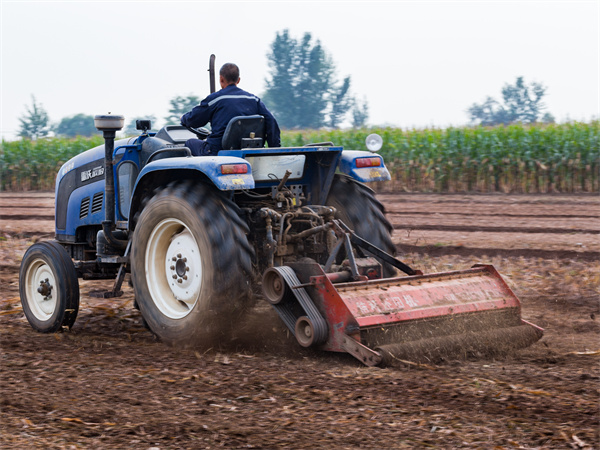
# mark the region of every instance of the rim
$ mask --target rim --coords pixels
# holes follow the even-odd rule
[[[55,311],[59,300],[59,290],[56,282],[56,278],[52,269],[45,260],[37,257],[28,267],[25,276],[26,296],[26,300],[30,310],[35,317],[41,321],[46,321],[51,318]],[[42,295],[38,290],[42,285],[46,285],[46,292]]]
[[[171,218],[162,221],[156,225],[149,238],[145,258],[145,267],[146,279],[152,300],[162,314],[171,319],[180,319],[186,316],[191,312],[198,301],[202,285],[202,262],[199,247],[189,228],[179,220]]]

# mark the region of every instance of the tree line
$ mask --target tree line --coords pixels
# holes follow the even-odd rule
[[[265,80],[266,88],[260,97],[275,116],[283,129],[338,129],[344,124],[350,124],[355,128],[365,127],[369,118],[369,106],[365,99],[360,100],[351,90],[352,82],[350,75],[340,78],[333,59],[318,39],[313,39],[312,33],[306,33],[299,39],[292,37],[287,29],[277,33],[268,53],[268,74]],[[545,110],[543,100],[547,89],[540,83],[526,83],[522,77],[517,77],[514,84],[505,84],[501,91],[502,102],[488,96],[481,104],[474,103],[467,110],[472,125],[488,126],[517,123],[554,122],[554,117]],[[52,124],[46,111],[32,95],[32,104],[26,108],[26,113],[20,117],[19,136],[35,140],[52,134],[66,137],[91,136],[97,133],[92,116],[80,113],[63,118],[57,123]],[[179,124],[181,116],[200,103],[201,99],[195,95],[176,95],[170,100],[168,114],[164,117],[165,125]],[[150,115],[142,117],[134,117],[127,122],[123,132],[128,135],[136,134],[135,124],[137,119],[149,119],[155,122],[157,117]]]

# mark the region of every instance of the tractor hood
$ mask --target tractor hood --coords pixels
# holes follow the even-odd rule
[[[74,171],[75,173],[69,176],[85,181],[104,174],[104,158],[105,148],[104,144],[93,148],[73,157],[64,164],[58,172],[56,180],[56,194],[58,194],[58,188],[62,179],[68,174]],[[137,138],[133,137],[120,140],[115,142],[115,148],[125,145],[133,144]],[[101,167],[94,173],[94,168]],[[88,170],[90,175],[96,175],[92,177],[88,177]],[[97,173],[101,171],[101,175]]]

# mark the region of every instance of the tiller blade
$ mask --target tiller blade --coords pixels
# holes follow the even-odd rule
[[[337,273],[327,273],[314,261],[306,259],[288,266],[274,267],[267,270],[263,279],[263,291],[302,346],[316,346],[324,350],[350,353],[368,366],[395,360],[433,360],[449,356],[467,355],[475,352],[494,353],[527,346],[541,338],[544,330],[521,319],[520,302],[492,265],[477,265],[470,269],[449,272],[384,279],[367,280],[343,282],[349,278]]]

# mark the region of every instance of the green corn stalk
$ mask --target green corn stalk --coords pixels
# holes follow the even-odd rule
[[[548,192],[599,192],[600,146],[600,121],[544,125],[515,125],[492,127],[473,127],[438,129],[365,128],[346,130],[283,130],[282,135],[282,146],[301,146],[309,143],[330,141],[347,149],[366,150],[364,141],[369,133],[379,133],[383,139],[383,147],[380,152],[392,174],[394,189],[415,192],[513,192],[521,193]],[[35,141],[23,140],[8,142],[3,140],[0,150],[0,190],[50,189],[54,187],[56,173],[62,164],[72,157],[88,149],[102,144],[102,138],[98,136],[90,138],[48,138]]]

